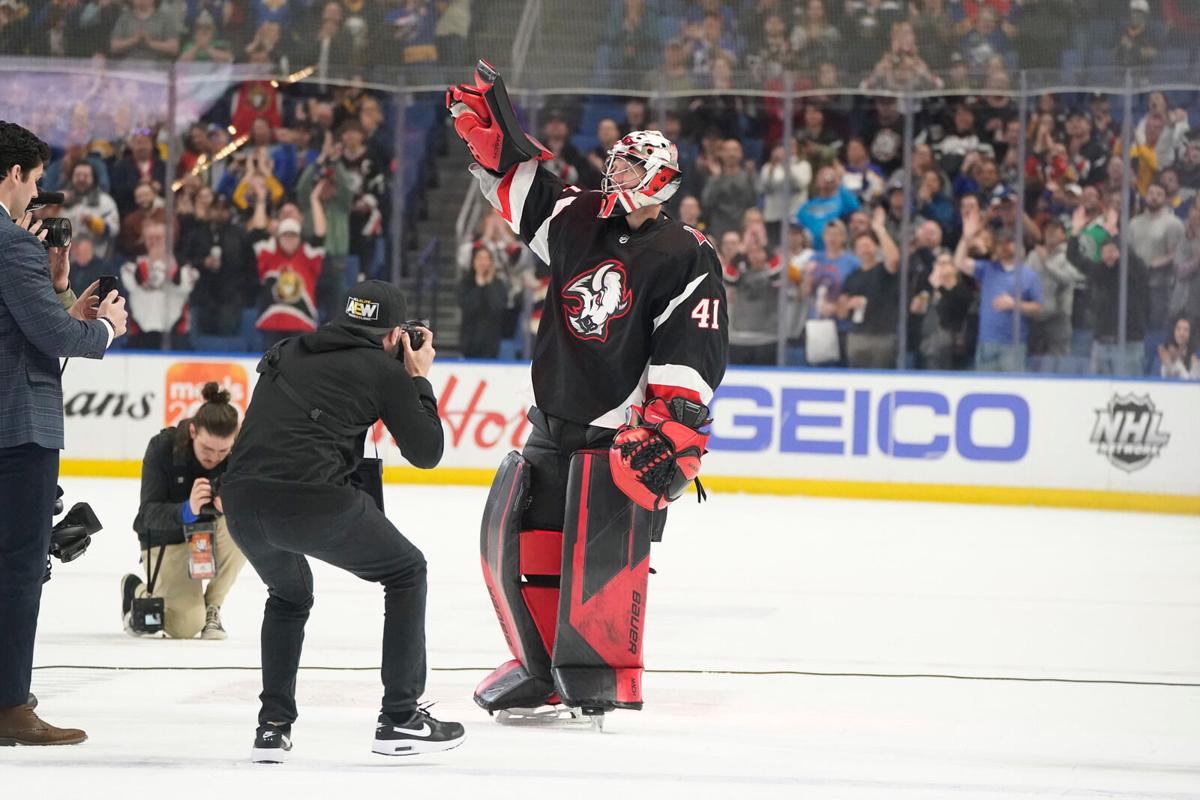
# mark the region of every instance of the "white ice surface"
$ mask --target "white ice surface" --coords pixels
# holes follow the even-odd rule
[[[275,768],[247,763],[257,708],[258,630],[265,590],[248,567],[222,611],[231,636],[226,642],[134,640],[119,630],[119,576],[138,567],[136,538],[129,528],[137,503],[137,481],[66,479],[67,501],[89,500],[106,526],[82,560],[56,567],[44,594],[33,684],[49,722],[86,728],[91,739],[77,748],[0,748],[0,798],[128,798],[142,794],[213,798],[538,798],[776,797],[785,798],[1200,798],[1200,687],[798,674],[800,672],[944,675],[1200,684],[1200,522],[1190,517],[726,495],[674,505],[664,543],[655,546],[648,604],[646,710],[610,714],[605,732],[500,727],[471,703],[473,686],[507,654],[479,575],[477,535],[483,488],[388,486],[391,516],[429,559],[429,691],[439,717],[464,721],[468,739],[456,752],[411,759],[387,759],[368,752],[380,690],[376,671],[382,622],[382,590],[315,562],[316,602],[307,631],[291,762]],[[94,667],[220,668],[135,671]]]

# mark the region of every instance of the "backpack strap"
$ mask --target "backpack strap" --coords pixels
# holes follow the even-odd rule
[[[310,419],[336,434],[350,436],[358,436],[364,432],[363,428],[351,425],[331,414],[309,403],[284,376],[279,365],[282,346],[292,339],[282,340],[265,353],[256,368],[257,372],[266,376]]]

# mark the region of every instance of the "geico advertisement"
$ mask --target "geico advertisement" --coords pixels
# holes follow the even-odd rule
[[[1200,495],[1200,385],[1149,381],[1070,380],[942,375],[731,369],[711,402],[714,420],[705,470],[708,474],[752,477],[1102,489]],[[67,459],[140,459],[150,436],[190,415],[201,401],[201,387],[211,379],[229,388],[235,405],[244,412],[256,380],[256,360],[177,356],[111,356],[103,361],[71,360],[64,376]],[[530,431],[525,413],[532,400],[528,366],[445,361],[436,363],[430,378],[437,393],[446,436],[445,467],[493,468],[509,449],[519,449]],[[381,424],[368,436],[368,454],[378,450],[389,466],[406,463]]]
[[[709,446],[714,455],[704,467],[715,474],[845,480],[1098,489],[1200,495],[1200,385],[1183,383],[995,377],[980,375],[937,375],[802,371],[731,370],[712,401],[713,433]]]

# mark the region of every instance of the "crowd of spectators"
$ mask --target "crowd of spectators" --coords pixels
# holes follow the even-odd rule
[[[32,56],[91,59],[89,67],[45,72],[14,60],[20,78],[6,83],[4,116],[36,131],[51,144],[52,159],[40,188],[65,192],[65,203],[39,213],[68,217],[74,228],[72,285],[79,291],[98,275],[114,274],[129,301],[131,334],[119,343],[130,348],[258,350],[282,336],[309,330],[334,313],[342,290],[360,277],[390,276],[387,247],[393,188],[406,164],[395,161],[392,97],[360,88],[373,65],[467,64],[473,0],[0,0],[0,57]],[[171,141],[166,124],[169,89],[160,69],[145,63],[167,61],[206,78],[176,81],[176,119],[196,119]],[[303,75],[299,82],[277,79],[238,81],[212,66],[231,63],[257,64],[269,76]]]
[[[538,117],[538,135],[557,157],[545,165],[571,183],[598,188],[606,149],[627,130],[658,126],[678,145],[685,181],[667,211],[708,234],[722,256],[730,294],[735,362],[772,364],[781,345],[789,365],[1017,369],[1182,376],[1197,373],[1195,329],[1200,325],[1200,144],[1195,93],[1150,93],[1138,97],[1129,152],[1120,145],[1120,104],[1104,94],[1047,94],[1032,100],[1024,132],[1012,96],[1014,68],[1060,66],[1045,52],[1075,43],[1090,14],[1113,21],[1112,63],[1151,63],[1170,51],[1195,14],[1175,0],[1060,0],[746,0],[626,0],[613,7],[600,61],[645,75],[640,87],[671,95],[605,102],[611,113],[580,130],[580,101],[545,104]],[[382,52],[412,63],[466,61],[471,3],[452,0],[258,0],[249,4],[214,0],[0,0],[0,53],[263,63],[279,74],[309,64],[318,73],[292,86],[269,80],[243,81],[201,106],[198,123],[179,131],[176,168],[168,168],[164,86],[119,72],[72,75],[68,111],[33,101],[54,87],[33,77],[11,89],[31,128],[53,131],[54,157],[42,186],[68,193],[61,213],[75,224],[75,284],[81,287],[97,274],[118,274],[130,299],[135,347],[258,349],[279,336],[310,329],[332,313],[340,290],[359,276],[382,274],[395,170],[387,96],[320,80],[326,65],[365,65]],[[456,253],[461,352],[471,357],[520,357],[537,326],[546,285],[545,269],[490,211]],[[792,138],[785,141],[782,100],[739,91],[746,74],[776,90],[787,73],[796,79]],[[904,171],[904,103],[879,91],[927,90],[917,110],[910,178]],[[1131,183],[1129,226],[1120,228],[1124,173]],[[1126,344],[1119,347],[1117,315],[1124,294]],[[908,253],[908,282],[901,286],[901,253]],[[1127,283],[1115,283],[1126,248]]]
[[[0,54],[38,56],[222,63],[243,62],[275,66],[285,73],[311,65],[316,67],[319,78],[361,74],[373,64],[468,64],[467,41],[471,20],[471,0],[162,0],[0,0]]]
[[[1013,69],[1053,70],[1092,67],[1184,66],[1200,29],[1200,14],[1191,0],[624,0],[611,4],[599,67],[624,79],[642,72],[645,90],[687,91],[719,87],[720,73],[734,71],[744,88],[777,85],[787,71],[795,74],[801,90],[821,85],[822,69],[843,76],[843,82],[867,90],[929,90],[959,88],[973,72],[986,81]]]
[[[190,348],[255,351],[283,336],[310,330],[334,313],[342,291],[361,276],[387,276],[385,221],[389,218],[395,170],[386,99],[350,85],[325,90],[303,83],[288,88],[253,82],[235,86],[197,123],[181,131],[175,170],[167,168],[168,137],[162,124],[136,129],[125,137],[72,138],[51,149],[53,159],[40,188],[65,193],[65,202],[40,213],[70,218],[74,232],[71,283],[80,292],[98,275],[115,274],[129,302],[131,335],[121,341],[129,348]],[[269,103],[254,103],[245,99],[252,93],[270,93]],[[169,220],[166,200],[169,192],[174,202]]]
[[[843,106],[819,97],[800,100],[799,125],[791,142],[775,144],[761,163],[746,156],[749,146],[763,143],[748,136],[728,136],[702,105],[693,109],[692,134],[686,132],[675,107],[660,110],[663,131],[677,140],[685,180],[667,212],[706,233],[722,257],[730,299],[732,360],[744,364],[776,364],[782,330],[787,364],[871,368],[977,369],[1184,377],[1197,375],[1196,328],[1200,321],[1200,133],[1191,129],[1187,108],[1174,107],[1164,92],[1150,92],[1138,104],[1129,154],[1123,154],[1111,98],[1101,94],[1042,95],[1029,101],[1028,128],[1022,132],[1015,99],[995,94],[932,98],[916,112],[911,181],[903,171],[902,116],[893,97],[858,98]],[[594,137],[569,135],[568,115],[551,108],[540,133],[556,157],[544,164],[570,182],[599,188],[599,152],[624,131],[656,124],[644,100],[626,101],[622,115],[598,120]],[[490,240],[499,280],[512,290],[545,284],[501,222],[489,216],[486,235],[464,244],[460,264],[466,272],[470,253]],[[1128,171],[1128,228],[1121,228],[1122,177]],[[1126,312],[1123,344],[1117,320],[1123,288]],[[769,127],[738,112],[738,126]],[[907,284],[900,284],[902,250],[908,253]],[[1127,280],[1120,284],[1122,248],[1127,248]],[[908,348],[899,354],[901,324]],[[1019,161],[1021,136],[1025,135],[1025,160]]]
[[[731,304],[733,359],[742,363],[775,363],[781,330],[789,364],[1008,370],[1180,375],[1194,371],[1199,304],[1197,238],[1200,233],[1200,132],[1192,132],[1200,107],[1195,93],[1150,93],[1138,98],[1132,146],[1123,154],[1112,99],[1102,94],[1044,95],[1031,102],[1028,128],[1022,132],[1012,91],[1014,68],[1060,68],[1059,57],[1092,14],[1116,24],[1106,55],[1089,55],[1093,63],[1137,66],[1160,62],[1197,22],[1195,9],[1177,2],[1018,0],[826,0],[745,2],[627,0],[613,11],[605,45],[614,76],[642,70],[644,90],[670,94],[659,102],[630,99],[622,111],[571,138],[559,110],[543,131],[564,180],[597,187],[598,154],[580,152],[639,126],[659,127],[678,143],[685,183],[668,210],[708,234],[724,259]],[[918,109],[909,196],[905,192],[902,104],[892,96],[861,96],[904,89],[946,94],[923,99]],[[736,92],[731,77],[778,89],[786,72],[795,79],[794,138],[785,143],[782,103]],[[1131,172],[1130,226],[1121,230],[1122,177]],[[1117,317],[1122,288],[1126,297],[1125,344],[1120,346]],[[910,253],[907,285],[899,286],[900,245]],[[1123,245],[1128,248],[1126,285],[1116,284]],[[900,324],[905,324],[907,353],[897,354]],[[858,85],[858,98],[834,90]],[[908,308],[901,323],[901,292]]]

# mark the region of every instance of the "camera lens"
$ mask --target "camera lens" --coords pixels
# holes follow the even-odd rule
[[[42,226],[46,233],[43,243],[45,247],[65,247],[72,242],[72,228],[70,219],[54,217],[42,220]]]

